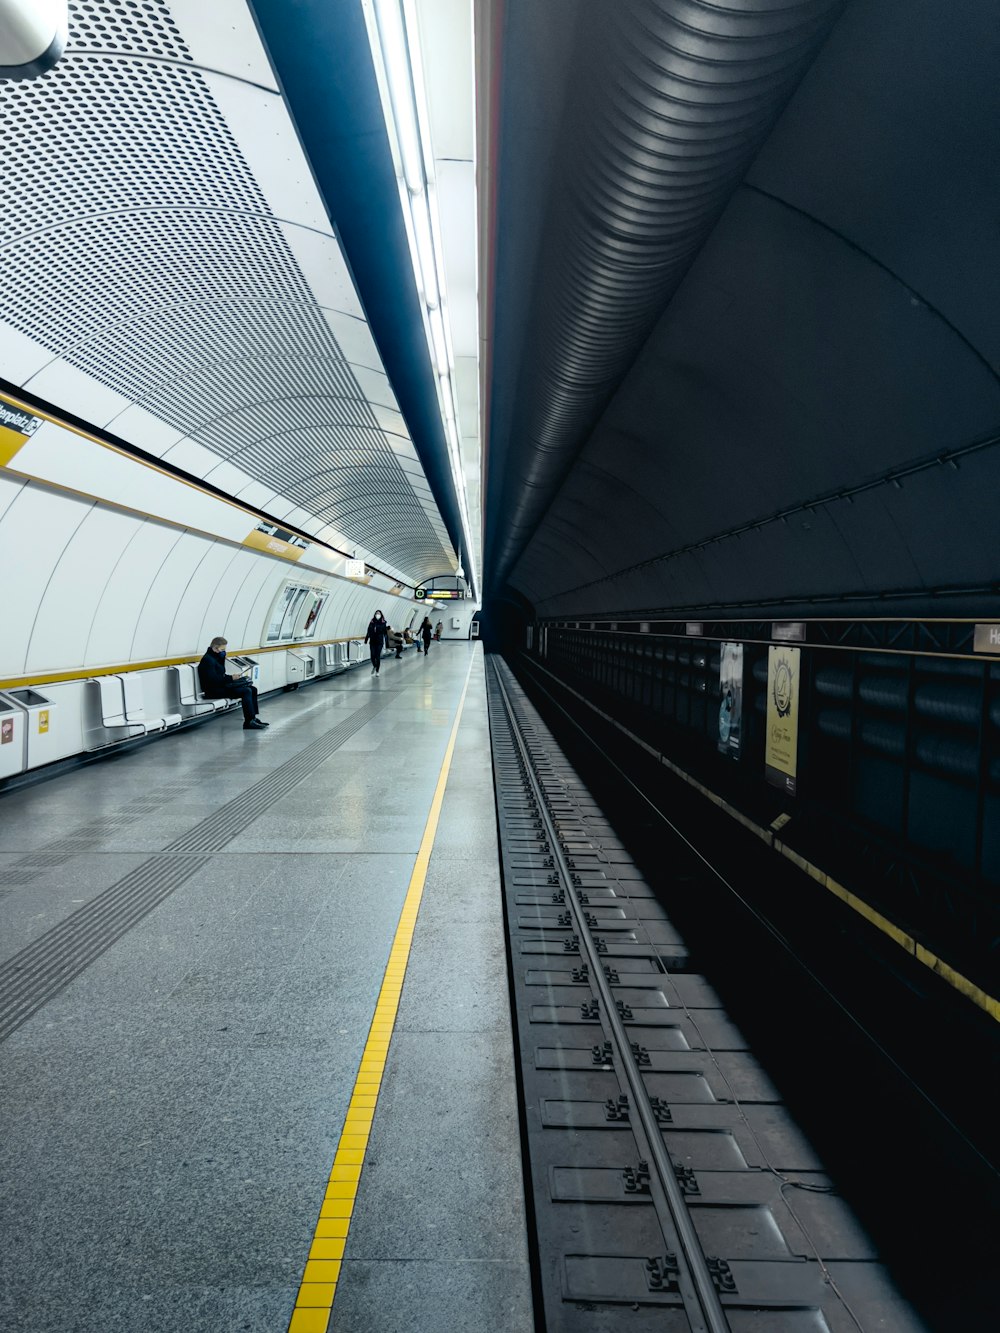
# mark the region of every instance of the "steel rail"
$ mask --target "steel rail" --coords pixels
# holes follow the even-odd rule
[[[591,982],[599,994],[601,1008],[620,1056],[616,1066],[624,1072],[657,1175],[693,1290],[684,1291],[683,1268],[677,1284],[694,1333],[732,1333],[687,1207],[640,1072],[632,1056],[632,1045],[622,1020],[574,886],[572,874],[520,726],[514,706],[498,666],[491,659],[493,674],[539,815],[545,823],[551,854],[565,887],[565,900],[573,915],[581,948],[587,952]]]

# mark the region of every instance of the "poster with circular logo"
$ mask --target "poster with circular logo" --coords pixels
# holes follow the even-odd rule
[[[797,733],[801,651],[798,647],[770,646],[768,652],[767,706],[765,749],[765,772],[767,781],[791,795],[795,795],[797,776]]]

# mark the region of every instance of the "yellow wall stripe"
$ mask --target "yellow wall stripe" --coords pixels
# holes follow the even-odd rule
[[[424,831],[404,901],[354,1088],[337,1148],[289,1328],[289,1333],[326,1333],[385,1066],[447,782],[473,666],[477,659],[473,657],[459,703]]]
[[[30,436],[22,434],[6,426],[0,426],[0,467],[7,465],[28,440]]]
[[[108,674],[126,674],[130,672],[150,670],[189,663],[196,664],[200,659],[201,654],[193,657],[189,655],[163,659],[152,659],[114,665],[102,665],[89,668],[55,672],[44,672],[26,676],[0,679],[0,690],[89,679]],[[227,651],[230,656],[252,656],[280,651],[310,648],[338,643],[362,643],[364,636],[360,633],[355,635],[323,640],[283,641],[279,643],[260,646],[235,648]]]
[[[771,829],[760,826],[636,735],[626,727],[562,681],[551,670],[534,663],[563,688],[624,734],[647,750],[672,772],[821,885],[994,1019],[1000,1023],[1000,1001],[960,973],[867,903],[779,839]]]
[[[196,478],[182,476],[111,442],[94,433],[73,425],[61,418],[14,397],[0,393],[0,402],[16,408],[42,421],[47,421],[133,463],[201,494],[213,501],[245,514],[256,524],[261,521],[270,522],[261,512],[248,509],[235,498],[218,493],[199,483]],[[201,530],[188,528],[183,524],[54,482],[19,472],[38,484],[68,493],[81,495],[102,505],[124,512],[136,514],[177,529],[196,532]],[[7,466],[31,436],[20,436],[8,427],[0,427],[0,467]],[[287,530],[316,548],[341,556],[345,553],[298,528],[289,525]],[[236,542],[217,533],[204,532],[211,539],[229,544],[256,546],[249,538],[242,542]],[[340,580],[343,576],[313,565],[305,565],[312,571]],[[301,558],[301,552],[297,555],[283,553],[278,557],[296,561]],[[400,595],[387,591],[385,595]],[[263,547],[270,554],[276,554]]]

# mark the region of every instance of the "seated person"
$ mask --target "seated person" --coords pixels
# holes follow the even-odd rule
[[[389,635],[388,643],[390,648],[395,648],[395,655],[397,660],[401,658],[404,644],[404,637],[402,632],[398,630],[392,630]]]
[[[264,729],[270,725],[258,718],[258,691],[249,681],[241,677],[232,677],[225,669],[227,639],[217,636],[212,642],[198,665],[198,674],[202,691],[207,698],[240,698],[244,717],[243,729]]]

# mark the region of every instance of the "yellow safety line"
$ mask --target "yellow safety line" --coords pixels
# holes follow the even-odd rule
[[[289,1333],[326,1333],[336,1290],[351,1219],[411,947],[414,931],[473,665],[474,657],[467,675],[400,917],[361,1061],[289,1327]]]
[[[564,682],[547,668],[536,662],[540,669],[605,720],[646,750],[664,766],[817,882],[996,1021],[1000,1022],[1000,1001],[959,972],[866,902],[787,845],[770,830],[759,825],[604,711]]]

